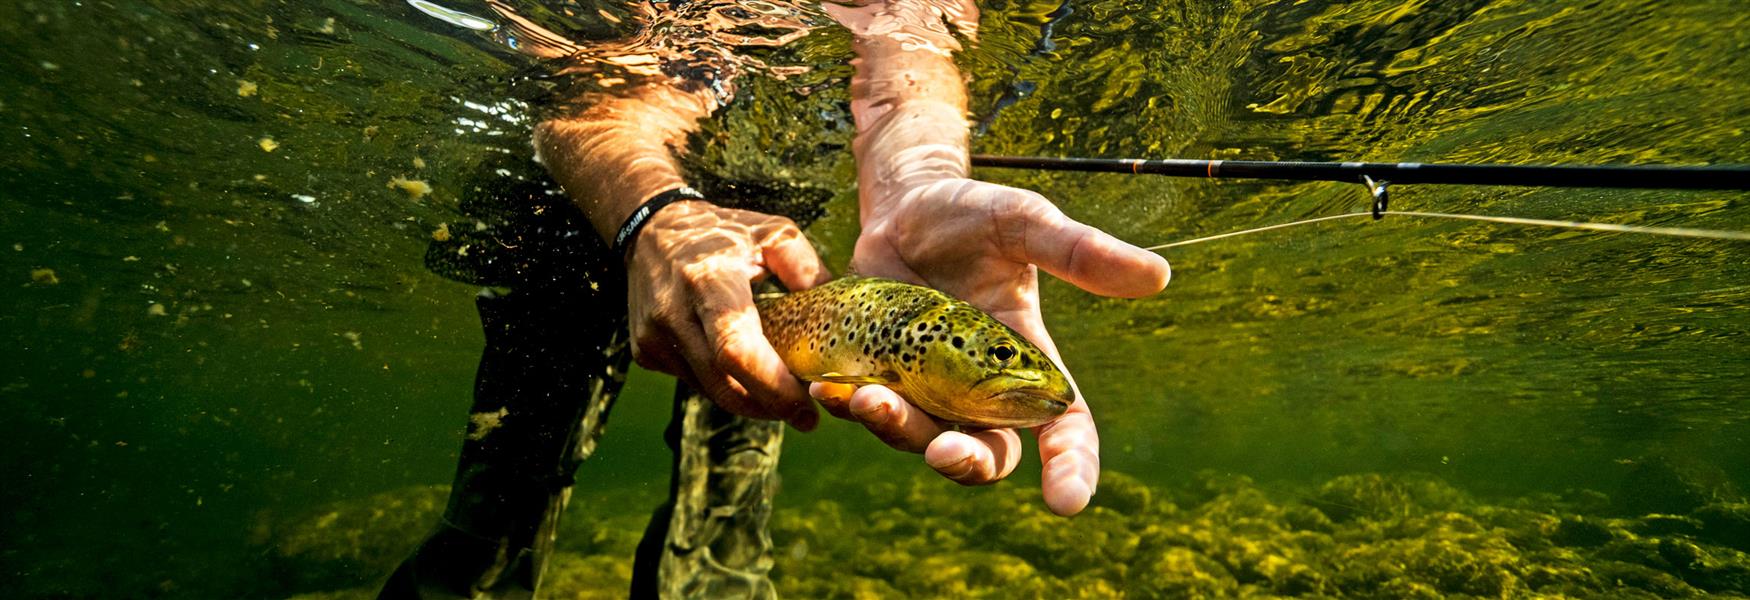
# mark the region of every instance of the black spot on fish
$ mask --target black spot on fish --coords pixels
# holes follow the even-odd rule
[[[959,336],[954,336],[951,340],[952,345],[957,349],[964,348],[965,339]]]
[[[933,336],[929,334],[925,334],[920,337],[919,340],[924,343],[929,343],[933,341]]]

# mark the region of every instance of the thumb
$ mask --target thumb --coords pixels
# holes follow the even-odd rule
[[[1087,291],[1104,296],[1134,298],[1160,293],[1171,279],[1171,269],[1167,260],[1159,255],[1123,241],[1100,230],[1074,220],[1053,207],[1049,210],[1023,211],[1024,217],[1033,221],[1025,224],[1022,253],[1026,261],[1035,264],[1046,271]]]

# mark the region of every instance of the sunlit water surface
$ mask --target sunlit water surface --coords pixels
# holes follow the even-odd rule
[[[0,373],[0,401],[9,420],[1,559],[9,589],[37,597],[229,597],[367,586],[430,522],[430,505],[375,541],[350,542],[370,555],[328,570],[286,574],[276,525],[330,504],[449,481],[481,339],[471,300],[475,287],[434,276],[422,260],[436,230],[474,226],[458,204],[480,189],[541,175],[529,156],[530,105],[604,75],[545,78],[503,38],[436,20],[400,2],[116,2],[19,1],[0,6],[0,276],[13,283],[0,302],[0,333],[14,350]],[[1290,503],[1299,489],[1348,473],[1427,473],[1484,498],[1583,488],[1624,495],[1647,464],[1670,465],[1721,490],[1749,487],[1750,244],[1393,218],[1335,222],[1173,249],[1174,281],[1164,294],[1136,301],[1095,298],[1053,279],[1045,285],[1047,319],[1100,422],[1105,467],[1157,486],[1181,485],[1201,470],[1249,476]],[[1750,163],[1750,16],[1737,1],[1096,2],[987,4],[979,42],[958,59],[973,76],[976,151],[999,154],[1309,160],[1679,164]],[[845,265],[856,222],[848,148],[848,39],[812,7],[749,2],[731,34],[757,37],[807,32],[784,46],[746,41],[728,48],[736,100],[700,133],[692,167],[707,176],[792,181],[836,193],[810,231],[831,263]],[[1367,200],[1358,184],[1203,181],[983,170],[979,176],[1043,191],[1073,216],[1144,245],[1360,209]],[[581,472],[570,551],[616,556],[666,489],[667,381],[638,374],[599,453]],[[1395,190],[1398,208],[1750,231],[1744,193],[1423,186]],[[819,499],[872,510],[906,502],[844,490],[926,470],[850,425],[831,424],[787,443],[779,520],[813,513]],[[572,35],[622,39],[637,47],[728,35],[676,22],[641,31],[628,7],[573,6],[529,16]],[[975,507],[996,497],[925,478],[914,486]],[[1037,506],[1036,464],[999,488]],[[430,183],[422,198],[393,185],[396,177]],[[450,8],[490,16],[483,3],[456,1]]]

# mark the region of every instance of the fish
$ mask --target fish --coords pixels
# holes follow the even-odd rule
[[[1067,377],[1041,349],[990,315],[969,304],[934,289],[884,278],[851,275],[802,291],[757,300],[763,332],[793,375],[804,381],[860,385],[879,384],[890,388],[944,424],[981,428],[1018,428],[1042,425],[1065,413],[1077,396]]]

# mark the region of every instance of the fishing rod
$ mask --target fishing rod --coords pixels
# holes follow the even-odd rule
[[[971,157],[972,166],[1000,168],[1163,175],[1180,177],[1276,179],[1365,183],[1373,197],[1372,216],[1378,220],[1388,212],[1388,184],[1435,184],[1708,190],[1750,190],[1750,166],[1592,166],[1269,161],[1166,159],[1117,159],[1030,157],[975,155]]]

